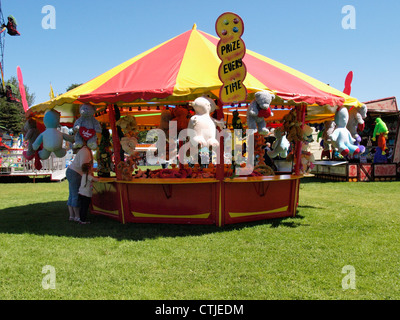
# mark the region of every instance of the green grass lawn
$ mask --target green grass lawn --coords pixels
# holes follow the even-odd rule
[[[400,251],[399,234],[400,182],[349,183],[320,181],[307,178],[302,180],[297,217],[234,225],[224,227],[208,226],[147,224],[124,224],[99,216],[90,216],[91,225],[79,225],[69,221],[66,204],[68,185],[66,181],[59,183],[0,183],[0,299],[204,299],[238,300],[249,299],[400,299]],[[43,290],[42,279],[47,275],[41,272],[45,265],[54,266],[56,274],[56,289]],[[342,268],[348,265],[354,266],[356,288],[343,290],[342,279],[348,274],[342,273]]]

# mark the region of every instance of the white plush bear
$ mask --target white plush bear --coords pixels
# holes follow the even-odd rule
[[[283,128],[277,128],[275,129],[274,134],[276,138],[277,139],[273,142],[272,149],[274,150],[266,152],[271,159],[279,155],[280,157],[285,158],[287,157],[290,144],[286,137],[286,136],[282,129]]]
[[[329,160],[331,157],[331,147],[332,142],[329,137],[333,132],[335,129],[336,125],[334,121],[328,120],[324,122],[324,130],[322,136],[323,150],[321,154],[321,159],[325,158],[326,156]]]
[[[302,130],[303,134],[303,138],[302,149],[300,159],[300,173],[305,174],[310,173],[313,168],[315,167],[314,163],[315,159],[313,154],[309,151],[310,147],[309,144],[313,142],[314,141],[312,136],[313,132],[313,128],[308,125],[304,125],[303,129]]]
[[[275,97],[276,96],[265,90],[261,91],[255,92],[255,98],[250,104],[247,111],[247,124],[249,129],[258,130],[259,134],[265,135],[269,133],[269,131],[266,127],[265,119],[273,115],[273,114],[270,108],[270,104]]]
[[[83,146],[83,140],[87,141],[87,145],[90,149],[95,150],[97,149],[97,137],[96,133],[100,133],[102,130],[100,123],[96,120],[94,116],[95,110],[93,106],[87,104],[83,104],[80,108],[80,117],[75,121],[73,129],[75,133],[75,139],[74,148],[79,148]]]
[[[303,150],[308,149],[310,142],[311,144],[314,140],[313,139],[313,128],[308,125],[304,125],[302,130],[303,132],[303,142],[302,146]]]
[[[190,104],[193,108],[196,113],[190,120],[187,128],[195,131],[195,135],[192,140],[192,144],[196,146],[200,144],[200,148],[207,147],[218,147],[219,143],[216,138],[217,133],[216,129],[216,125],[214,121],[210,116],[210,112],[216,109],[216,106],[213,100],[207,97],[203,96],[197,98]]]

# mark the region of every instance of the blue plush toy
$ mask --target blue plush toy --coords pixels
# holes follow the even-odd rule
[[[354,155],[360,153],[359,147],[355,144],[356,140],[352,137],[350,131],[346,128],[349,118],[349,113],[347,107],[338,107],[338,108],[335,114],[335,122],[336,126],[334,132],[328,137],[332,140],[332,145],[336,148],[341,155],[344,156],[349,155],[347,154]]]
[[[66,151],[63,147],[63,140],[72,141],[68,136],[57,129],[60,123],[60,113],[54,110],[48,110],[45,114],[43,120],[46,130],[39,135],[32,145],[33,150],[38,150],[43,142],[43,148],[38,152],[40,159],[44,160],[49,158],[52,152],[58,157],[61,158],[66,155]]]
[[[87,145],[90,149],[95,150],[97,149],[97,137],[96,133],[101,133],[102,129],[100,124],[94,115],[95,111],[94,107],[88,104],[83,104],[80,108],[80,116],[75,122],[73,127],[75,134],[75,141],[74,148],[79,148],[83,146],[84,139],[87,143]]]

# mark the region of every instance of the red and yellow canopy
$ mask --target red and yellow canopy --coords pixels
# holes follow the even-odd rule
[[[145,104],[149,102],[159,104],[177,104],[193,100],[200,95],[209,94],[217,98],[222,84],[218,75],[218,69],[221,62],[218,57],[216,47],[219,39],[197,29],[195,24],[192,29],[161,44],[123,63],[76,88],[46,102],[33,106],[30,110],[35,113],[41,113],[48,109],[68,104],[92,103],[101,105],[116,104],[120,106]],[[247,74],[244,82],[249,94],[247,99],[251,100],[254,92],[261,90],[268,90],[274,93],[277,97],[274,101],[274,105],[291,105],[299,103],[305,103],[309,106],[353,106],[358,107],[362,105],[357,99],[351,97],[336,89],[302,73],[273,60],[252,51],[247,50],[243,60],[246,66]],[[317,111],[324,113],[327,108]]]

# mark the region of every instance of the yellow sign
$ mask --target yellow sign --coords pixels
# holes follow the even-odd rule
[[[220,39],[217,46],[217,53],[222,62],[219,68],[219,78],[223,84],[221,87],[219,96],[222,103],[226,104],[243,102],[246,101],[247,95],[247,90],[243,83],[247,72],[243,59],[246,52],[245,44],[241,38],[244,31],[244,25],[242,19],[237,15],[230,12],[226,12],[219,17],[216,22],[216,31]]]

